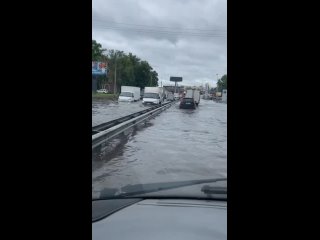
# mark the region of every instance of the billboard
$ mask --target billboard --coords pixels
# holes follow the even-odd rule
[[[107,63],[104,62],[92,61],[92,75],[107,75]]]
[[[182,82],[182,77],[170,77],[170,81],[178,82]]]

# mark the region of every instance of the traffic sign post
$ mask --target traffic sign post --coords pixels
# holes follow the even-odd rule
[[[175,88],[174,92],[176,93],[177,82],[182,82],[182,77],[170,77],[170,81],[176,82],[175,83]]]

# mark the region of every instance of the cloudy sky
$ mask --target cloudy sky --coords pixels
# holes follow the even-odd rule
[[[128,53],[130,52],[143,60],[148,61],[151,66],[158,72],[160,81],[164,84],[170,84],[169,80],[170,76],[183,76],[183,85],[200,85],[208,82],[211,86],[216,86],[217,77],[227,73],[227,0],[93,0],[92,7],[92,28],[93,26],[92,38],[101,43],[104,48],[120,50]]]

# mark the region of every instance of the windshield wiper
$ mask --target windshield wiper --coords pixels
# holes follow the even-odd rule
[[[115,192],[120,192],[115,189],[113,189],[107,188],[102,191],[101,191],[99,199],[118,198],[128,197],[136,195],[149,193],[178,188],[186,186],[196,185],[198,184],[218,182],[223,181],[227,181],[227,178],[215,178],[213,179],[195,180],[183,181],[169,182],[165,182],[145,184],[141,184],[129,185],[122,187],[120,193],[118,194]],[[226,190],[227,189],[223,190],[220,188],[215,192],[213,192],[213,186],[209,194],[226,194]],[[205,193],[206,194],[208,194],[208,189],[204,189],[207,191],[205,192],[202,187],[201,191]]]
[[[224,187],[217,187],[206,185],[202,187],[201,190],[204,193],[209,195],[212,194],[227,194],[227,189]]]

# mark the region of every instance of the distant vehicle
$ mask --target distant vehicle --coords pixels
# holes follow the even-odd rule
[[[215,95],[216,96],[212,99],[218,102],[220,102],[222,99],[222,92],[216,92]]]
[[[168,101],[172,101],[175,100],[174,96],[172,92],[169,92],[167,95],[167,99]]]
[[[101,89],[97,90],[97,93],[103,93],[107,94],[108,92],[108,90],[104,89]]]
[[[145,87],[144,92],[144,94],[142,102],[144,104],[162,104],[164,100],[164,96],[163,89],[162,87]]]
[[[179,93],[174,93],[174,99],[177,100],[180,98]]]
[[[200,91],[199,90],[195,90],[194,93],[194,99],[197,106],[199,105],[200,101]]]
[[[184,109],[194,109],[196,108],[196,104],[193,98],[192,98],[184,97],[186,98],[182,98],[180,102],[179,108]]]
[[[140,98],[140,89],[139,87],[125,86],[121,86],[121,93],[120,93],[118,101],[120,102],[122,101],[131,102],[138,101]]]
[[[200,102],[200,91],[198,90],[192,89],[188,89],[190,90],[187,90],[186,94],[186,98],[193,98],[195,102],[196,106],[197,104],[197,107]]]

